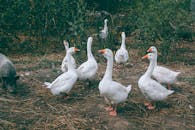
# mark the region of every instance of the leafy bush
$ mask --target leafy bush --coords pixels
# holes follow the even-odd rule
[[[174,54],[176,46],[177,41],[183,39],[192,40],[192,31],[190,30],[190,26],[193,21],[192,20],[190,13],[190,0],[181,1],[177,1],[167,0],[166,1],[160,0],[143,0],[141,1],[132,1],[130,7],[133,9],[129,12],[128,16],[129,26],[135,29],[136,30],[138,30],[139,34],[137,38],[137,47],[139,47],[144,54],[146,49],[147,48],[152,45],[156,45],[159,50],[161,50],[161,54],[164,56],[160,59],[164,62],[166,62],[169,58],[170,57],[174,56]]]
[[[85,14],[85,10],[86,6],[83,0],[51,0],[53,1],[47,0],[42,1],[36,0],[32,0],[28,1],[24,0],[18,0],[16,1],[12,0],[8,1],[0,0],[1,5],[0,6],[0,19],[1,17],[0,26],[0,30],[1,34],[0,39],[1,47],[8,47],[6,48],[1,48],[2,51],[8,50],[13,51],[11,43],[21,46],[28,47],[30,39],[36,39],[37,45],[41,45],[35,49],[41,47],[39,50],[45,51],[46,47],[48,48],[51,44],[51,39],[57,39],[55,40],[57,48],[63,44],[58,45],[64,38],[67,39],[71,38],[78,40],[78,38],[83,36],[85,28],[84,24]],[[24,41],[19,38],[25,34],[27,42],[22,42]],[[28,53],[29,50],[25,49]],[[11,40],[4,40],[9,39]]]
[[[109,36],[108,40],[102,42],[106,42],[107,46],[105,46],[115,50],[120,38],[119,33],[123,31],[127,32],[127,36],[135,34],[136,43],[131,46],[140,49],[140,53],[143,54],[150,45],[155,45],[163,56],[159,59],[164,62],[170,61],[178,53],[177,48],[179,45],[179,41],[185,40],[189,41],[193,40],[193,15],[194,7],[191,0],[123,0],[61,0],[46,0],[42,1],[38,0],[28,0],[30,1],[22,0],[0,0],[0,50],[3,52],[11,51],[20,52],[31,52],[35,51],[40,52],[44,52],[53,48],[55,51],[64,50],[62,42],[65,39],[69,40],[71,44],[75,45],[82,49],[86,49],[86,43],[87,37],[98,33],[103,24],[104,17],[109,19]]]

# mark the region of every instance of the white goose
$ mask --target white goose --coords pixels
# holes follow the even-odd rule
[[[131,85],[128,85],[128,87],[126,87],[121,84],[117,82],[112,80],[112,76],[113,62],[113,54],[111,50],[109,49],[98,50],[107,60],[107,66],[106,71],[102,80],[100,81],[99,86],[100,95],[101,95],[114,106],[112,107],[108,107],[109,113],[109,115],[114,116],[118,115],[117,114],[116,109],[116,105],[121,102],[123,102],[127,99],[129,92],[130,94],[131,89]]]
[[[108,35],[108,26],[107,25],[108,19],[105,19],[104,22],[104,27],[100,32],[99,36],[101,37],[99,38],[106,39]]]
[[[121,37],[122,37],[122,41],[120,49],[118,49],[115,55],[115,59],[116,63],[123,63],[127,62],[128,58],[129,58],[128,51],[126,49],[125,41],[126,35],[125,37],[125,32],[122,32]]]
[[[46,87],[50,89],[52,94],[55,95],[59,95],[60,93],[64,93],[68,94],[69,92],[70,91],[77,80],[78,76],[77,77],[77,73],[76,71],[70,62],[71,58],[71,55],[76,52],[80,50],[74,47],[70,47],[72,48],[69,48],[67,52],[68,62],[68,71],[62,74],[55,79],[51,84],[47,83],[44,84],[49,85]]]
[[[148,53],[148,54],[141,58],[144,59],[146,58],[149,59],[150,63],[148,68],[144,75],[141,76],[138,82],[138,86],[142,93],[148,100],[153,101],[160,101],[166,99],[167,97],[168,96],[174,92],[174,91],[166,89],[166,88],[156,81],[151,78],[153,70],[154,70],[155,64],[155,55],[152,53]],[[148,109],[154,109],[155,107],[150,103],[145,103],[145,107],[146,105]]]
[[[88,57],[87,61],[81,64],[77,69],[78,76],[80,80],[92,80],[95,76],[97,72],[98,68],[97,62],[96,61],[91,51],[91,47],[93,39],[92,37],[89,37],[87,43],[87,57]]]
[[[61,66],[61,71],[63,72],[67,72],[68,70],[68,58],[67,53],[63,60]],[[65,39],[64,42],[63,41],[65,48],[66,52],[66,54],[69,48],[69,44]],[[75,60],[71,54],[71,60],[70,60],[73,67],[74,68],[76,68],[76,65]]]
[[[162,66],[157,65],[157,50],[155,46],[151,46],[147,51],[148,52],[150,52],[154,54],[155,56],[155,67],[153,72],[152,75],[158,82],[162,83],[166,83],[168,85],[168,89],[171,89],[170,85],[175,83],[177,80],[177,78],[180,73],[181,72],[176,72]]]

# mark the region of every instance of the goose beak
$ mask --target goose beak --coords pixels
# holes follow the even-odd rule
[[[104,49],[100,50],[97,51],[101,54],[103,54],[107,51]]]
[[[148,59],[148,54],[146,54],[146,55],[141,58],[143,59]]]
[[[79,49],[75,47],[74,50],[76,52],[81,51]]]
[[[148,52],[152,52],[152,48],[150,48],[146,51]]]

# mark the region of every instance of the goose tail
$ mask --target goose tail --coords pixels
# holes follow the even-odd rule
[[[129,94],[132,88],[132,85],[128,85],[126,88],[126,89]]]
[[[168,90],[168,95],[170,95],[175,92],[172,90]]]
[[[44,82],[44,86],[45,84],[47,88],[50,88],[51,83],[49,82]]]
[[[176,72],[176,78],[179,74],[180,75],[181,72]]]

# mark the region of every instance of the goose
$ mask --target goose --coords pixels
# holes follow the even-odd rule
[[[152,74],[152,75],[158,82],[167,84],[168,85],[168,89],[171,89],[171,84],[174,84],[177,80],[178,75],[182,72],[176,72],[169,69],[165,67],[157,65],[157,50],[155,46],[151,46],[147,51],[148,52],[150,52],[154,54],[155,58],[155,65],[154,70]]]
[[[77,80],[78,76],[76,71],[72,65],[70,61],[71,61],[71,55],[76,52],[80,50],[74,47],[70,47],[72,48],[69,48],[67,52],[68,62],[68,71],[64,73],[63,73],[59,76],[51,83],[46,82],[46,83],[44,84],[48,86],[46,87],[50,89],[52,94],[55,95],[60,95],[58,94],[63,93],[68,94],[69,92],[70,91]]]
[[[128,85],[128,87],[126,87],[121,84],[117,82],[112,80],[112,76],[113,62],[113,54],[111,50],[109,49],[102,49],[104,50],[99,50],[99,54],[100,52],[107,60],[107,64],[106,71],[104,75],[102,80],[100,81],[99,86],[100,95],[104,97],[105,99],[111,103],[111,106],[105,109],[109,111],[109,115],[114,116],[118,115],[117,114],[117,111],[116,111],[118,103],[123,102],[127,99],[129,92],[130,94],[131,89],[131,85]]]
[[[61,66],[61,71],[63,72],[67,72],[68,70],[68,58],[67,53],[63,60]],[[65,47],[66,52],[66,54],[69,48],[69,44],[65,39],[63,42]],[[71,60],[70,60],[73,67],[74,68],[76,68],[76,65],[75,60],[71,54]]]
[[[146,98],[151,101],[160,101],[165,99],[174,92],[173,90],[169,90],[167,89],[155,80],[151,78],[153,70],[154,70],[155,64],[155,55],[152,53],[148,53],[148,54],[142,57],[142,59],[149,59],[149,62],[150,60],[149,66],[147,70],[144,75],[141,76],[138,81],[138,86],[140,90],[145,97]],[[150,102],[148,103],[144,103],[144,104],[149,110],[154,109],[156,108],[152,105],[152,103]]]
[[[122,37],[122,41],[120,49],[117,50],[115,55],[115,59],[116,63],[123,63],[127,62],[128,58],[129,58],[128,54],[128,50],[127,52],[125,42],[126,35],[125,37],[125,32],[122,32],[121,37]]]
[[[91,37],[89,37],[87,43],[87,58],[88,58],[86,62],[82,63],[77,69],[77,73],[78,73],[79,80],[89,80],[89,81],[93,79],[94,79],[95,75],[96,75],[98,68],[97,62],[96,61],[91,51],[91,49],[93,38]]]
[[[108,35],[108,26],[107,25],[108,19],[105,19],[104,22],[104,27],[100,32],[99,36],[101,37],[99,38],[106,39]]]

